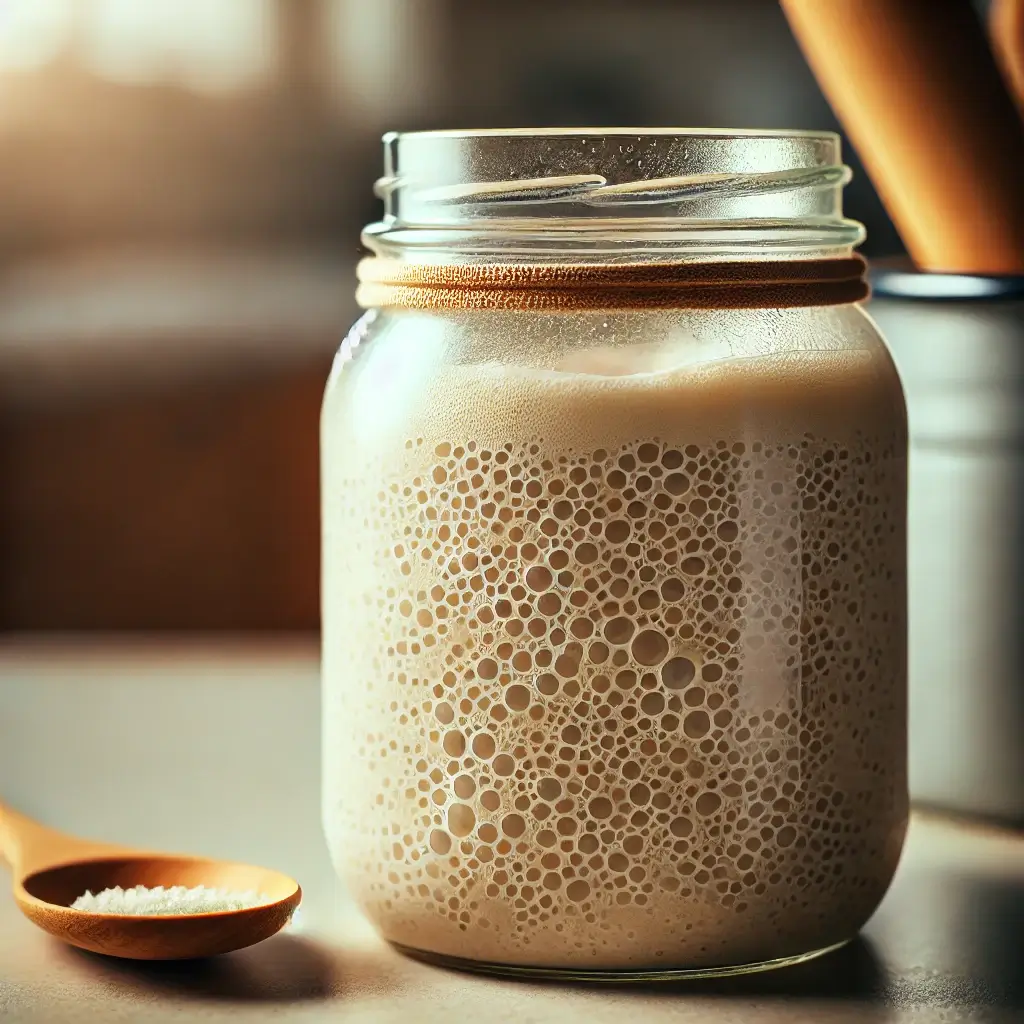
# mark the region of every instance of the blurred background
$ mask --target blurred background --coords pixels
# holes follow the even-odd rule
[[[379,213],[370,186],[380,171],[380,135],[390,129],[506,126],[661,125],[769,128],[837,128],[774,0],[520,0],[506,4],[454,0],[0,0],[0,630],[316,631],[318,623],[318,502],[317,429],[320,395],[334,349],[356,312],[352,296],[360,227]],[[856,176],[846,195],[847,213],[868,225],[868,255],[898,253],[901,244],[850,148]]]

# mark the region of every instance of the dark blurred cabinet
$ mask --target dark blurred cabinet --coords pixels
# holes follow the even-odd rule
[[[29,269],[0,286],[0,628],[7,630],[313,630],[317,628],[319,559],[318,420],[322,390],[337,343],[351,314],[351,264],[328,259],[230,260],[205,259]]]

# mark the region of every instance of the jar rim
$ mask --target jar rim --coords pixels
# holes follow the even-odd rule
[[[616,127],[576,127],[432,129],[409,131],[389,131],[381,137],[385,144],[402,139],[429,138],[446,138],[459,139],[509,137],[566,138],[589,137],[677,137],[681,138],[748,139],[756,138],[777,139],[811,139],[839,143],[841,137],[836,132],[824,130],[782,129],[754,129],[707,127],[702,128],[665,126],[639,127],[620,126]]]

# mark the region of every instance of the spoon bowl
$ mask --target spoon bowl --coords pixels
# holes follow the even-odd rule
[[[302,898],[298,884],[286,875],[256,866],[201,858],[142,852],[83,840],[49,830],[0,805],[0,848],[14,869],[14,897],[21,912],[40,928],[66,943],[97,953],[131,959],[154,960],[188,959],[216,955],[249,946],[275,934],[288,922]],[[255,891],[266,897],[266,903],[239,910],[189,914],[127,915],[72,910],[70,904],[88,890],[94,893],[119,886],[126,889],[138,885],[222,888],[234,891]]]

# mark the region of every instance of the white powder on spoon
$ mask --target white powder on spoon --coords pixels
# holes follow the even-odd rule
[[[120,915],[186,915],[241,910],[271,902],[270,898],[253,890],[236,891],[199,885],[193,888],[178,886],[149,888],[138,884],[133,888],[125,889],[118,887],[105,889],[95,895],[88,890],[71,904],[71,909],[97,913]]]

